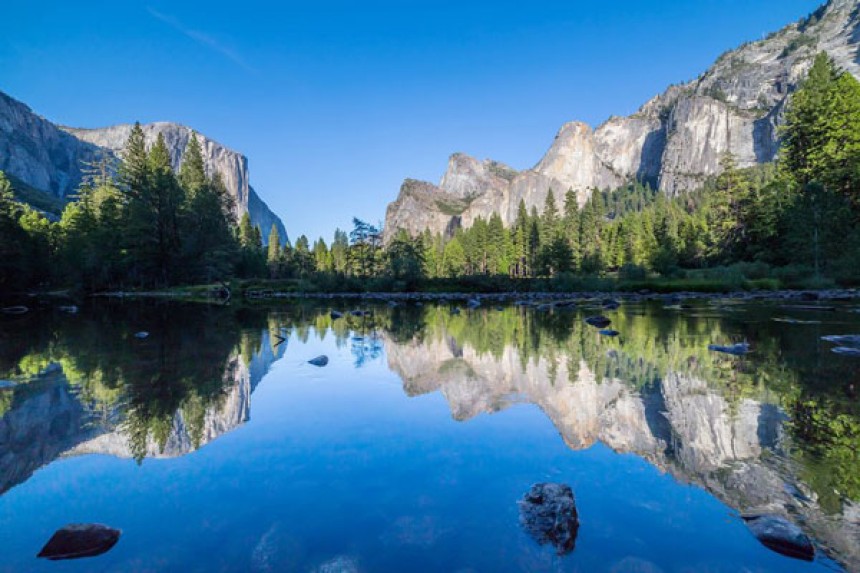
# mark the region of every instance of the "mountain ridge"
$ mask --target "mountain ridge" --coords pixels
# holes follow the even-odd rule
[[[82,167],[105,154],[117,158],[123,149],[134,124],[126,123],[97,128],[78,128],[56,124],[36,113],[26,104],[0,91],[0,169],[29,186],[67,201],[74,193],[82,179]],[[246,156],[182,124],[173,122],[160,121],[142,124],[147,146],[151,146],[159,135],[163,135],[170,154],[172,167],[178,171],[185,147],[192,133],[196,133],[201,144],[207,175],[219,174],[234,202],[237,216],[248,213],[266,241],[272,224],[277,226],[282,241],[286,242],[287,234],[282,221],[259,196],[250,184],[248,161]]]
[[[531,168],[518,172],[506,185],[482,176],[474,166],[483,162],[460,153],[450,156],[447,169],[438,185],[426,182],[402,186],[398,198],[387,206],[384,238],[388,242],[400,228],[415,236],[427,229],[434,233],[450,234],[458,227],[470,227],[479,216],[485,219],[497,211],[507,227],[514,222],[520,200],[541,211],[551,188],[558,203],[570,188],[575,192],[581,207],[594,189],[616,188],[636,180],[647,183],[672,196],[697,188],[706,178],[718,174],[721,155],[730,152],[742,168],[775,160],[779,145],[779,128],[783,121],[786,102],[805,76],[816,53],[826,51],[841,68],[860,78],[860,0],[831,0],[813,13],[757,41],[748,42],[719,56],[711,67],[691,81],[672,85],[647,101],[630,116],[612,116],[596,127],[575,120],[562,125],[544,156]],[[417,213],[416,207],[437,204],[458,204],[466,187],[473,191],[460,211],[437,209],[430,213]]]

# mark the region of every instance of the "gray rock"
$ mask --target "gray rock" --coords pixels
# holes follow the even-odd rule
[[[309,364],[319,367],[323,367],[327,365],[329,360],[326,355],[321,355],[308,361]]]
[[[52,560],[60,560],[96,556],[108,552],[118,541],[122,531],[100,524],[70,524],[56,531],[36,557]]]
[[[744,517],[746,524],[749,529],[762,544],[776,552],[793,558],[812,561],[815,555],[815,548],[808,536],[796,525],[780,516],[774,515],[759,515]]]
[[[579,525],[578,515],[572,490],[569,485],[554,483],[539,483],[532,486],[519,502],[520,524],[540,545],[552,544],[560,556],[574,551]]]

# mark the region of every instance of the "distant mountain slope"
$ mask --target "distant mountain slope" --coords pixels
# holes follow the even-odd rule
[[[642,106],[639,111],[629,117],[612,117],[595,129],[579,121],[563,125],[545,156],[531,169],[518,173],[490,160],[481,162],[459,152],[450,158],[448,168],[439,185],[408,180],[386,212],[385,237],[389,240],[399,228],[417,234],[428,228],[433,232],[449,232],[459,226],[468,227],[479,217],[487,218],[498,211],[506,225],[513,223],[520,200],[541,211],[550,188],[559,202],[569,188],[576,192],[579,203],[583,205],[594,188],[616,188],[634,179],[648,183],[671,195],[694,189],[707,177],[718,173],[720,157],[727,151],[732,153],[741,167],[774,160],[779,147],[777,127],[782,123],[786,100],[803,79],[816,53],[826,50],[840,67],[859,77],[860,0],[832,0],[809,16],[759,41],[749,43],[722,55],[709,70],[691,82],[671,87]]]
[[[95,129],[70,128],[56,125],[34,113],[28,106],[0,92],[0,169],[34,190],[43,191],[61,199],[68,199],[80,185],[82,164],[95,160],[100,154],[106,152],[115,156],[122,150],[133,125],[125,124]],[[249,183],[248,161],[246,157],[198,133],[207,170],[211,174],[218,173],[235,202],[237,214],[249,213],[253,223],[259,225],[265,241],[272,223],[277,224],[281,238],[285,241],[287,236],[282,222],[254,192]],[[170,152],[173,168],[178,169],[186,145],[193,130],[188,127],[174,123],[159,122],[143,125],[147,145],[153,144],[159,134],[163,136]]]

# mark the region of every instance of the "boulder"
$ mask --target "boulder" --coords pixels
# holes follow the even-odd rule
[[[774,551],[786,556],[807,561],[813,561],[815,554],[815,548],[808,536],[795,524],[780,516],[774,515],[744,516],[745,523],[749,529],[763,545]]]
[[[326,355],[321,355],[308,361],[309,364],[319,367],[323,367],[327,365],[329,360]]]
[[[539,483],[532,486],[518,503],[520,514],[520,525],[541,545],[552,544],[560,556],[574,551],[579,525],[578,515],[572,490],[569,485],[556,483]]]
[[[122,531],[100,524],[70,524],[56,531],[36,557],[52,560],[60,560],[96,556],[108,552],[118,541]]]
[[[587,317],[585,320],[586,323],[597,328],[601,328],[602,329],[608,327],[611,323],[610,319],[602,315]]]

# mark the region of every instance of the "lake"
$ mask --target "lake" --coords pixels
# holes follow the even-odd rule
[[[837,354],[821,336],[860,333],[858,304],[845,301],[829,312],[783,308],[784,302],[711,299],[672,304],[661,301],[626,301],[615,311],[586,300],[566,308],[516,305],[468,307],[462,303],[375,305],[354,301],[324,300],[236,308],[160,302],[103,301],[69,312],[47,304],[19,316],[0,316],[0,571],[181,571],[414,572],[595,571],[643,573],[693,571],[809,572],[860,569],[860,358]],[[521,525],[519,499],[539,481],[570,485],[580,521],[574,549],[566,552],[539,542]],[[34,557],[55,531],[68,523],[102,523],[123,530],[118,544],[98,557],[50,562]],[[817,544],[814,562],[785,557],[758,542],[741,516],[776,514],[797,525]],[[750,353],[740,356],[710,351],[708,344],[750,343]],[[583,319],[604,313],[619,336],[605,336]],[[330,310],[367,309],[365,314],[332,319]],[[307,363],[320,354],[330,359],[324,368]]]

